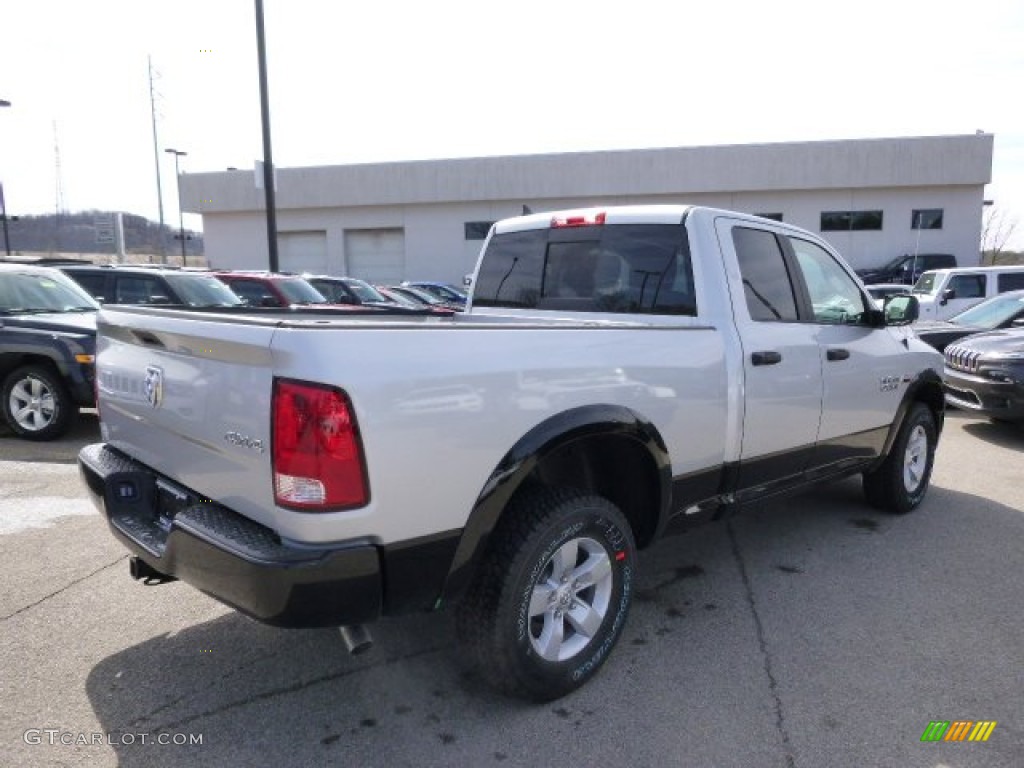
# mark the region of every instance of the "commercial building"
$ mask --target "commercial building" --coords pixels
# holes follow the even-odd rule
[[[767,215],[819,233],[838,248],[856,268],[878,266],[904,253],[953,253],[962,266],[978,264],[984,189],[991,178],[993,135],[967,135],[626,150],[382,163],[277,169],[276,194],[280,269],[356,276],[376,281],[434,279],[456,282],[471,271],[490,223],[504,217],[571,207],[642,203],[694,203]],[[216,268],[261,269],[268,265],[263,189],[258,189],[252,171],[185,174],[180,180],[184,209],[202,215],[207,258]]]

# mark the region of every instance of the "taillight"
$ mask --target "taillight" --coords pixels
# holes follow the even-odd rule
[[[605,224],[606,216],[606,212],[599,212],[592,215],[578,215],[563,217],[553,217],[551,221],[551,228],[566,228],[587,226],[600,225]]]
[[[346,394],[338,389],[322,385],[278,379],[274,384],[272,411],[273,415],[273,465],[275,500],[281,506],[303,509],[322,510],[358,507],[367,504],[369,496],[360,438],[354,412]]]

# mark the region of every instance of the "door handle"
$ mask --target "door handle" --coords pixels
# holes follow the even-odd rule
[[[839,361],[848,359],[850,356],[850,350],[838,348],[827,349],[826,357],[828,361]]]
[[[755,366],[773,365],[782,362],[782,355],[776,351],[758,351],[751,354],[751,363]]]

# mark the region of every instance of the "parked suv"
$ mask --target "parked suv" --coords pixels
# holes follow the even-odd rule
[[[64,265],[59,268],[80,285],[101,303],[179,305],[198,307],[236,306],[243,303],[240,299],[209,273],[156,266],[86,265]]]
[[[894,259],[881,267],[857,270],[857,274],[865,284],[886,283],[898,283],[913,285],[924,271],[957,267],[956,257],[952,254],[934,253],[925,254],[905,254]]]
[[[1016,290],[1024,289],[1024,266],[991,266],[984,267],[936,270],[924,273],[913,287],[913,293],[919,300],[921,320],[939,320],[948,318],[994,296]]]
[[[364,281],[356,278],[306,274],[302,277],[308,282],[328,300],[332,303],[368,306],[381,306],[394,309],[395,304],[371,285]]]
[[[63,434],[71,424],[79,406],[91,406],[94,402],[94,365],[97,303],[75,283],[56,269],[26,265],[0,264],[0,411],[3,419],[15,434],[31,440],[51,440]]]
[[[944,374],[947,402],[961,409],[987,416],[994,421],[1013,421],[1024,422],[1024,328],[1013,328],[974,335],[947,347],[945,351],[945,370]]]
[[[401,285],[412,287],[428,293],[438,299],[458,309],[464,308],[468,298],[467,294],[450,284],[437,282],[425,281],[405,281]]]
[[[299,305],[324,304],[329,303],[327,298],[302,277],[269,272],[224,271],[213,274],[252,307],[285,307]]]

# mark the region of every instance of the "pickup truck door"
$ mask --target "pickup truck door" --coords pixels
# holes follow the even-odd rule
[[[873,305],[852,276],[831,253],[817,243],[788,234],[780,239],[796,263],[799,280],[798,293],[805,290],[803,313],[812,329],[821,363],[823,385],[822,410],[813,467],[827,468],[875,456],[881,451],[889,428],[909,378],[905,365],[908,358],[899,333],[884,327],[874,327],[869,321],[868,311]]]
[[[719,218],[716,225],[719,243],[725,259],[734,317],[743,358],[743,414],[737,491],[780,487],[800,480],[812,457],[821,413],[822,387],[821,359],[815,335],[818,329],[799,320],[797,293],[779,234],[752,225],[748,222]]]

